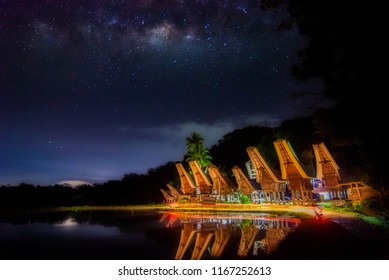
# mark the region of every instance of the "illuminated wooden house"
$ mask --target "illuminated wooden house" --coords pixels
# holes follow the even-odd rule
[[[198,194],[211,194],[212,190],[212,184],[210,180],[196,161],[190,161],[189,164],[191,169],[193,173],[193,176],[195,180],[195,185],[197,195]]]
[[[378,191],[360,181],[342,182],[339,167],[334,160],[324,143],[313,144],[313,146],[316,162],[316,177],[321,180],[322,185],[314,190],[321,195],[321,200],[336,199],[347,199],[358,202],[366,198],[372,198],[381,195]]]
[[[318,144],[312,144],[315,157],[316,165],[316,177],[318,180],[316,185],[314,188],[314,192],[320,194],[320,200],[326,200],[336,198],[347,198],[347,189],[338,185],[341,181],[340,173],[340,169],[323,142]]]
[[[355,202],[359,202],[363,200],[363,199],[374,198],[380,196],[380,192],[374,189],[373,187],[369,186],[361,181],[351,181],[353,182],[341,183],[337,185],[338,189],[346,189],[347,198]]]
[[[260,201],[260,193],[253,185],[238,166],[233,166],[232,171],[238,186],[238,189],[242,194],[251,196],[250,197],[252,202],[257,203]]]
[[[307,202],[309,203],[313,201],[313,195],[312,197],[313,187],[313,177],[309,177],[304,170],[301,165],[298,159],[289,143],[284,139],[279,139],[274,142],[274,144],[278,157],[280,165],[282,179],[287,181],[287,188],[291,191],[292,197],[292,202]]]
[[[176,167],[179,175],[181,186],[181,190],[182,194],[187,195],[195,194],[196,190],[196,187],[191,177],[188,173],[184,168],[181,163],[176,163]]]
[[[174,197],[172,196],[163,189],[161,188],[160,190],[162,193],[165,199],[165,202],[169,204],[174,202]]]
[[[180,198],[182,195],[178,190],[171,185],[169,184],[167,184],[169,191],[167,191],[161,188],[160,190],[162,193],[165,199],[165,202],[169,204],[171,203],[178,202]]]
[[[279,201],[285,201],[285,195],[286,187],[285,180],[279,179],[260,154],[256,147],[248,147],[246,150],[254,166],[256,174],[256,182],[260,184],[262,192],[265,194],[266,201],[274,202]]]
[[[341,180],[339,172],[340,168],[339,167],[329,152],[324,143],[320,143],[315,145],[314,143],[313,148],[316,161],[316,178],[321,179],[324,183],[323,187],[328,188],[332,188],[339,184]]]
[[[218,196],[220,201],[226,200],[230,201],[233,193],[236,188],[236,187],[231,181],[231,180],[222,174],[217,167],[211,164],[208,168],[208,171],[213,184],[212,193],[213,194]]]
[[[177,202],[179,198],[182,194],[174,187],[170,184],[167,184],[167,186],[170,192],[171,196],[173,196],[175,201]]]

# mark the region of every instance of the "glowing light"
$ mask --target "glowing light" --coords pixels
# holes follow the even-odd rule
[[[56,184],[61,185],[66,185],[72,187],[77,187],[83,185],[93,185],[89,182],[80,180],[63,180],[65,181],[61,181]]]
[[[62,222],[54,224],[55,226],[64,227],[70,227],[77,226],[78,224],[73,218],[69,218],[67,219]]]

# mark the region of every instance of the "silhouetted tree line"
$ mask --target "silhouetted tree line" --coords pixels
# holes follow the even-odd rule
[[[177,176],[176,172],[176,168],[173,162],[168,162],[167,164],[154,168],[148,170],[147,174],[137,174],[133,173],[124,175],[121,180],[112,180],[102,183],[91,185],[84,185],[76,187],[72,187],[65,185],[41,186],[37,186],[29,184],[21,184],[18,186],[4,186],[0,187],[0,207],[43,207],[66,206],[89,205],[127,205],[157,203],[161,203],[163,198],[159,189],[171,181]]]

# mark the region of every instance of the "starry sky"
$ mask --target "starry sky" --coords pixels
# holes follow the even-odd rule
[[[261,1],[247,0],[74,0],[70,1],[40,0],[0,0],[0,184],[18,184],[23,182],[35,184],[52,184],[65,180],[81,180],[93,183],[122,178],[125,173],[143,173],[166,162],[182,160],[186,150],[185,138],[195,130],[203,136],[207,147],[211,147],[225,134],[248,125],[276,126],[283,120],[311,112],[315,107],[327,105],[320,93],[324,87],[320,80],[298,81],[291,74],[291,66],[299,61],[297,53],[309,42],[295,27],[280,31],[279,24],[290,19],[284,6],[268,10],[261,9]]]

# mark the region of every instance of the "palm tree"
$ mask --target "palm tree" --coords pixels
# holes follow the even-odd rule
[[[204,143],[204,138],[197,132],[193,132],[191,135],[186,138],[188,150],[194,145],[198,145],[202,143]]]
[[[209,151],[204,145],[204,139],[199,133],[195,132],[193,132],[190,136],[186,138],[188,151],[186,155],[185,156],[186,162],[193,161],[197,161],[197,162],[201,168],[205,169],[210,165],[212,158],[210,154],[209,155]]]

